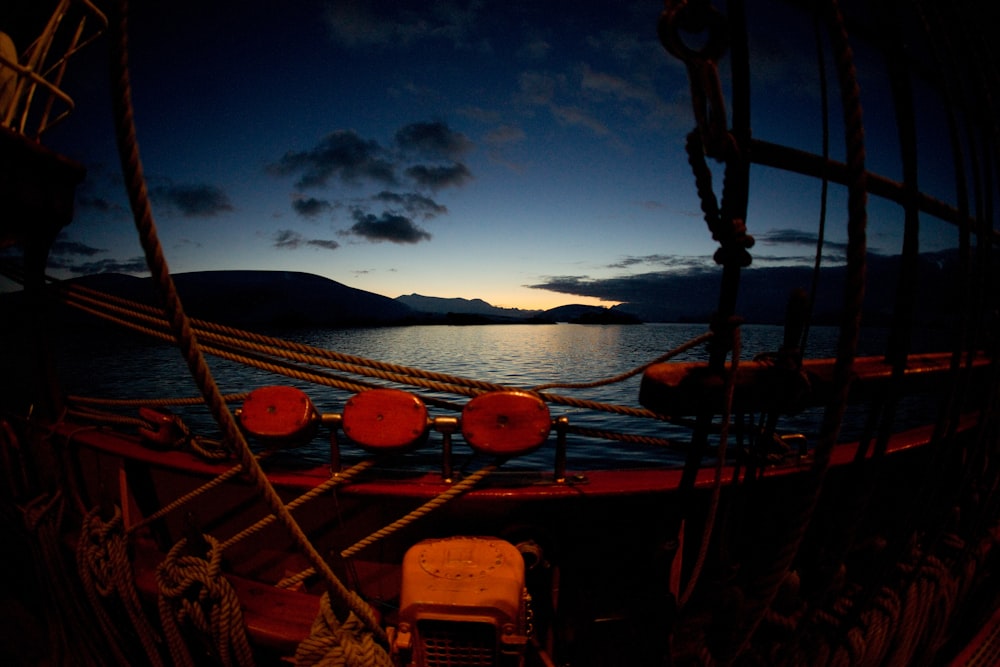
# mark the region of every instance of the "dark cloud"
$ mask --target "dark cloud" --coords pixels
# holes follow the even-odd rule
[[[714,266],[714,262],[710,256],[696,256],[661,254],[625,257],[607,267],[623,269],[639,265],[649,265],[662,267],[676,273],[705,270]]]
[[[438,121],[412,123],[401,128],[396,132],[395,137],[396,144],[404,151],[418,153],[422,156],[454,160],[466,153],[473,146],[464,134],[454,131],[445,123]]]
[[[101,213],[116,213],[124,211],[122,207],[102,197],[96,196],[90,196],[81,194],[77,196],[76,204],[82,209],[87,209]]]
[[[431,239],[431,235],[405,216],[389,213],[383,213],[379,216],[359,210],[355,210],[353,216],[356,222],[349,230],[343,233],[361,237],[373,242],[387,241],[399,244],[407,243],[412,244]]]
[[[335,177],[345,182],[356,183],[364,178],[387,184],[396,184],[395,167],[386,157],[385,151],[376,141],[363,139],[353,131],[339,130],[327,136],[312,149],[299,152],[289,151],[276,163],[270,165],[269,170],[278,175],[299,175],[296,186],[303,188],[323,186]]]
[[[231,203],[223,190],[215,186],[203,184],[168,184],[157,186],[151,189],[151,193],[154,198],[168,207],[177,211],[184,217],[212,217],[220,213],[233,210]]]
[[[306,244],[312,246],[330,250],[334,250],[340,247],[340,245],[336,240],[316,239],[311,239],[306,242]]]
[[[439,204],[430,198],[417,193],[405,193],[401,194],[388,191],[383,191],[372,197],[373,200],[387,205],[400,207],[412,216],[419,216],[427,219],[446,214],[449,210],[443,205]]]
[[[135,257],[127,260],[105,259],[92,262],[75,263],[62,261],[57,258],[51,258],[48,265],[49,269],[62,269],[77,275],[88,275],[104,273],[144,274],[149,271],[144,257]]]
[[[525,131],[520,126],[505,124],[501,124],[486,134],[485,142],[494,146],[502,146],[524,142],[526,135]]]
[[[475,48],[484,49],[488,48],[476,34],[476,27],[482,23],[479,17],[480,3],[434,3],[431,11],[415,11],[402,2],[373,2],[369,0],[344,0],[327,3],[326,18],[333,41],[345,47],[390,48],[401,48],[429,40],[439,40],[461,49]]]
[[[707,277],[712,277],[711,285],[717,290],[717,282],[714,277],[717,272],[707,267],[686,272],[668,271],[649,272],[640,274],[597,279],[585,276],[562,276],[548,277],[542,283],[526,285],[526,287],[573,295],[597,298],[605,301],[624,302],[646,301],[669,292],[672,287],[681,283],[690,285],[692,280]]]
[[[293,209],[300,215],[307,218],[312,218],[332,209],[331,202],[324,200],[310,197],[308,198],[302,198],[294,199],[292,203]]]
[[[307,239],[301,234],[293,230],[287,229],[276,231],[273,237],[275,248],[292,250],[297,249],[303,246],[311,246],[331,250],[338,249],[340,245],[336,240],[318,239]]]
[[[406,169],[406,175],[415,181],[418,185],[435,190],[445,187],[462,185],[467,181],[472,178],[472,174],[464,164],[456,162],[451,165],[441,166],[416,165]]]
[[[274,247],[282,249],[295,249],[301,246],[305,240],[301,234],[292,230],[284,229],[286,230],[278,230],[274,235]]]
[[[80,242],[64,240],[57,240],[52,245],[50,251],[51,255],[57,255],[61,256],[66,255],[93,256],[107,251],[105,250],[92,247]]]
[[[758,243],[771,246],[779,245],[803,246],[815,249],[818,241],[818,233],[787,228],[785,229],[772,229],[762,234],[755,234],[755,238]],[[846,253],[847,243],[835,242],[825,239],[823,245],[824,251]]]

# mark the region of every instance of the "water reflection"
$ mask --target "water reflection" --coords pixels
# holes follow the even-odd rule
[[[521,388],[554,382],[579,383],[614,376],[647,362],[707,330],[704,325],[659,324],[627,325],[532,325],[423,326],[341,330],[319,329],[272,332],[288,339],[349,354]],[[130,335],[109,336],[103,328],[65,336],[57,362],[68,393],[104,397],[153,398],[194,396],[197,392],[177,351],[169,346],[151,343]],[[306,390],[321,412],[339,412],[348,396],[347,392],[291,380],[211,357],[210,365],[223,393],[239,393],[270,384],[292,384]],[[570,444],[569,467],[581,469],[596,466],[628,467],[651,462],[677,461],[675,454],[647,446],[573,437]],[[572,425],[667,438],[688,438],[688,432],[661,422],[553,405],[553,416],[567,415]],[[624,382],[590,389],[555,391],[577,398],[638,407],[639,375]],[[774,326],[743,326],[743,358],[775,350],[781,345],[782,329]],[[811,356],[832,356],[836,344],[836,329],[820,327],[810,333]],[[184,419],[195,429],[214,432],[214,426],[205,408],[184,408]],[[320,463],[328,461],[328,445],[320,442],[293,455],[303,462]],[[534,454],[513,465],[551,467],[554,455],[551,442]],[[812,410],[785,421],[786,428],[809,431],[818,419],[820,410]],[[883,351],[884,337],[877,330],[863,341],[861,354],[876,354]],[[677,360],[702,360],[707,357],[703,347],[683,353]],[[461,404],[465,399],[417,389],[425,397],[438,396]],[[419,459],[427,458],[431,466],[436,455],[414,455]],[[344,455],[348,460],[357,455],[347,448]],[[431,414],[442,414],[442,410],[431,407]]]

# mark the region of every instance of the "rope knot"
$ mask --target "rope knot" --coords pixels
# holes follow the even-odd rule
[[[319,612],[313,623],[309,637],[302,641],[295,652],[294,664],[299,666],[322,665],[350,667],[392,667],[393,663],[388,653],[378,644],[370,631],[366,630],[365,624],[353,612],[349,612],[346,618],[342,623],[331,607],[329,594],[325,592],[321,599]]]
[[[182,665],[192,664],[191,657],[179,626],[186,623],[199,632],[202,640],[209,642],[206,648],[216,654],[223,665],[253,665],[253,660],[239,602],[234,589],[222,575],[221,559],[222,551],[217,540],[208,535],[202,535],[207,547],[207,553],[200,555],[187,553],[189,544],[186,538],[178,541],[158,568],[156,575],[160,593],[159,602],[160,615],[175,663]]]

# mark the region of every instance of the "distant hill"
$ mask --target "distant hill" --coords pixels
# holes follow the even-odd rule
[[[413,313],[407,306],[387,297],[350,287],[329,279],[307,273],[278,271],[208,271],[174,274],[174,281],[189,316],[237,326],[325,326],[342,327],[404,323]],[[72,282],[141,302],[157,303],[152,280],[119,274],[101,274],[77,279]]]
[[[608,308],[579,304],[572,304],[549,309],[540,316],[555,322],[563,322],[583,324],[637,324],[643,322],[640,318],[616,307]]]
[[[478,315],[492,317],[524,319],[536,317],[543,311],[536,310],[496,307],[481,299],[445,298],[425,296],[414,293],[397,297],[396,301],[405,305],[415,312],[431,314],[449,314]]]
[[[721,270],[656,278],[636,287],[634,297],[616,308],[633,313],[647,322],[708,322],[717,307]],[[795,288],[809,289],[812,281],[812,269],[807,267],[757,267],[752,266],[742,271],[736,311],[750,323],[774,324],[783,322],[789,294]],[[917,259],[916,282],[917,305],[914,315],[918,323],[937,324],[956,316],[961,300],[959,256],[956,250],[922,253]],[[864,320],[868,325],[889,323],[895,308],[900,257],[869,253],[867,260],[867,281],[863,307]],[[821,270],[813,319],[815,324],[834,324],[838,322],[844,299],[846,266],[828,266]]]
[[[412,294],[392,299],[311,274],[282,271],[209,271],[174,275],[175,280],[190,316],[240,326],[323,326],[338,327],[425,324],[465,324],[566,322],[604,324],[644,322],[708,322],[718,305],[719,270],[672,275],[660,273],[635,282],[633,298],[610,309],[574,304],[543,311],[496,307],[480,299],[442,298]],[[805,267],[750,267],[742,271],[736,311],[749,323],[781,323],[784,319],[787,300],[791,289],[810,287],[813,270]],[[960,315],[961,267],[957,250],[922,253],[917,260],[915,314],[917,323],[944,324]],[[868,254],[868,280],[863,307],[866,324],[885,324],[891,320],[895,307],[899,258]],[[812,322],[819,324],[836,324],[842,307],[846,269],[843,265],[822,268]],[[151,279],[118,274],[98,274],[69,281],[138,301],[157,304]],[[21,293],[0,294],[0,307],[7,309],[20,303]]]

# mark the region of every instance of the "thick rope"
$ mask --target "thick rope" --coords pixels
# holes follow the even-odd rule
[[[725,403],[722,416],[715,475],[707,514],[697,555],[689,580],[677,600],[678,609],[682,609],[693,595],[707,557],[720,502],[723,474],[726,462],[726,455],[735,387],[735,376],[738,370],[741,350],[741,338],[740,331],[738,327],[733,330],[732,358],[725,380]]]
[[[112,58],[113,101],[119,150],[123,174],[141,243],[154,280],[161,290],[166,312],[182,354],[213,415],[221,428],[225,441],[234,448],[242,465],[254,482],[260,494],[292,538],[298,548],[321,574],[328,587],[335,595],[341,607],[355,612],[382,643],[387,639],[372,609],[355,593],[344,586],[295,521],[264,474],[225,403],[200,350],[173,283],[155,226],[138,150],[128,70],[127,26],[127,0],[119,0],[119,15],[114,23],[118,39],[112,41],[117,57]]]
[[[313,623],[309,636],[298,645],[294,658],[294,664],[298,666],[349,667],[392,667],[394,663],[384,651],[378,651],[378,647],[357,618],[352,614],[342,624],[331,609],[328,595],[324,594],[321,599],[319,612]]]
[[[183,554],[189,542],[183,538],[175,544],[157,569],[156,577],[160,592],[158,605],[161,619],[173,662],[180,667],[196,665],[184,636],[183,627],[189,625],[211,641],[210,648],[225,667],[251,667],[254,663],[238,598],[235,591],[222,575],[221,551],[213,537],[203,536],[208,552],[205,557]]]
[[[365,548],[418,520],[471,489],[480,481],[492,473],[500,466],[502,462],[498,461],[484,467],[453,485],[448,490],[427,502],[403,517],[380,529],[340,553],[341,557],[346,559],[352,557]]]
[[[200,497],[210,490],[219,486],[243,472],[243,465],[236,465],[202,485],[179,497],[128,528],[127,532],[132,533],[167,515]]]
[[[281,346],[264,347],[244,342],[240,337],[260,337],[250,332],[229,329],[237,333],[237,337],[219,337],[195,327],[203,351],[224,359],[307,382],[357,392],[375,386],[357,381],[352,382],[334,375],[305,370],[291,364],[284,364],[262,357],[239,354],[237,350],[256,349],[263,353],[331,368],[340,368],[356,374],[383,379],[440,392],[469,396],[475,396],[484,392],[509,389],[503,385],[374,361],[295,343],[295,348],[309,350],[302,354],[286,352]],[[549,403],[571,407],[596,410],[628,416],[662,419],[660,415],[648,410],[540,392],[539,397]],[[163,331],[102,312],[71,299],[67,304],[119,325],[173,344],[174,338]],[[551,385],[578,388],[602,386],[627,379],[647,368],[654,360],[622,374],[606,379],[578,385]],[[92,301],[94,305],[161,327],[166,325],[162,318],[143,315],[127,309],[112,308],[98,301]],[[709,339],[713,334],[709,332],[693,339],[659,357],[662,361],[676,356]],[[366,363],[345,365],[325,360],[330,355],[345,356],[353,360],[393,368],[391,372],[381,370],[369,371]],[[428,397],[426,401],[441,407],[458,411],[462,406]],[[436,380],[423,379],[423,376],[439,378]]]
[[[64,526],[67,499],[60,490],[52,494],[42,495],[22,507],[24,525],[33,538],[32,543],[37,578],[42,584],[46,598],[45,613],[53,664],[99,665],[104,663],[107,647],[102,644],[100,629],[88,607],[84,592],[79,590],[79,577],[63,554]]]
[[[139,600],[128,552],[127,538],[123,528],[121,509],[116,506],[110,519],[106,522],[101,518],[99,508],[93,509],[83,520],[77,551],[78,570],[89,600],[115,658],[125,667],[134,664],[134,651],[130,650],[128,638],[124,636],[116,621],[123,611],[130,624],[129,628],[138,639],[144,652],[144,662],[159,667],[163,665],[159,648],[160,640],[147,618]]]
[[[293,510],[337,487],[346,483],[375,464],[374,459],[369,459],[360,462],[348,469],[340,472],[335,476],[308,491],[287,504],[288,510]],[[259,532],[276,520],[275,515],[270,515],[261,519],[220,544],[219,549],[224,551],[244,539]]]
[[[340,553],[341,558],[347,559],[352,557],[367,547],[409,525],[473,488],[480,481],[496,470],[501,462],[499,461],[486,466],[453,485],[449,489],[415,509],[399,519],[377,530]],[[279,581],[276,586],[282,588],[286,588],[302,582],[316,573],[311,567],[296,574]]]

